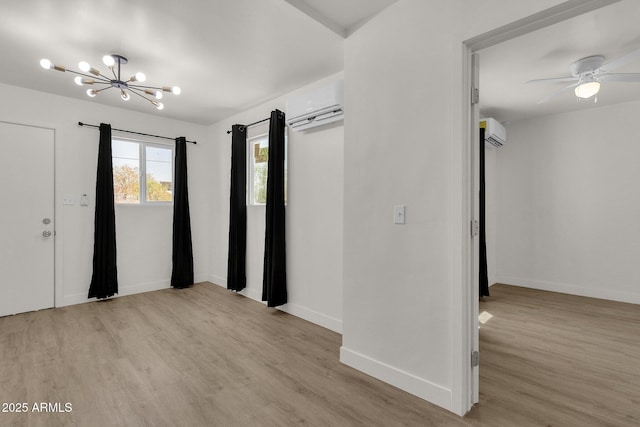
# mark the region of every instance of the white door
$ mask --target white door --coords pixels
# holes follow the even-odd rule
[[[0,205],[0,316],[54,307],[54,132],[50,129],[0,122],[0,182],[3,188]]]
[[[479,158],[481,145],[479,139],[479,113],[478,102],[472,104],[471,109],[471,140],[472,146],[471,150],[472,164],[472,217],[475,223],[480,219],[479,202],[480,181],[479,168]],[[471,320],[472,340],[471,346],[473,352],[479,352],[479,331],[478,327],[479,303],[479,236],[475,232],[472,243],[472,292],[470,293],[472,298],[471,304],[472,312]],[[472,87],[479,89],[479,63],[480,59],[478,53],[472,53],[471,58]],[[479,403],[479,365],[472,366],[472,403]]]

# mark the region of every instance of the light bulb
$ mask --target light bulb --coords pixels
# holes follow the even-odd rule
[[[128,93],[123,90],[121,90],[121,97],[124,101],[128,101],[130,98],[130,97],[129,93]]]
[[[110,55],[107,55],[103,56],[103,62],[106,66],[111,67],[115,64],[115,59]]]
[[[145,74],[141,72],[137,72],[135,76],[135,81],[144,82],[146,80],[146,76]]]
[[[40,61],[40,65],[45,69],[49,69],[53,68],[53,65],[50,60],[46,59],[41,59]]]
[[[154,97],[157,99],[161,99],[163,96],[162,92],[159,90],[154,90],[156,91],[149,89],[145,89],[144,91],[145,93]]]
[[[86,92],[89,97],[95,97],[97,95],[97,91],[94,89],[88,89],[87,92]]]
[[[84,78],[80,76],[78,76],[74,78],[74,80],[76,84],[81,86],[84,85],[93,85],[95,82],[95,80],[87,78]]]
[[[581,84],[575,88],[575,95],[580,98],[586,99],[598,93],[600,88],[600,83],[596,81],[592,81]]]
[[[163,110],[164,106],[163,103],[155,101],[151,101],[154,106],[159,110]]]
[[[79,69],[84,72],[89,72],[89,71],[91,68],[90,64],[84,61],[81,61],[78,65]]]
[[[181,94],[181,90],[180,87],[176,86],[175,86],[171,88],[171,92],[175,94],[176,95],[177,95]]]

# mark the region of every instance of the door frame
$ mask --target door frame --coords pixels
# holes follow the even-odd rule
[[[12,125],[48,130],[52,131],[53,145],[53,198],[54,202],[53,211],[53,221],[54,227],[52,239],[54,239],[53,252],[53,267],[54,271],[53,276],[53,280],[54,304],[52,308],[61,307],[63,299],[62,290],[59,285],[62,281],[60,276],[62,272],[60,265],[61,260],[58,254],[61,254],[62,242],[56,232],[58,228],[57,222],[60,216],[57,198],[57,136],[57,131],[55,127],[32,123],[19,122],[8,120],[0,120],[0,123],[4,123]]]
[[[477,196],[475,192],[479,162],[476,152],[479,146],[478,125],[478,106],[471,103],[471,92],[473,85],[473,64],[472,55],[483,49],[606,6],[616,3],[622,0],[571,0],[463,41],[461,49],[462,53],[461,61],[463,82],[462,89],[461,122],[462,126],[460,130],[462,138],[461,157],[462,206],[461,219],[461,250],[459,254],[462,268],[460,275],[462,288],[459,295],[461,299],[454,309],[458,314],[458,318],[462,327],[462,341],[454,344],[458,351],[458,357],[454,358],[453,379],[461,384],[461,388],[453,394],[453,410],[462,415],[470,410],[474,404],[479,402],[479,368],[472,368],[470,359],[472,350],[479,348],[478,317],[479,313],[478,290],[478,251],[473,249],[476,244],[471,236],[470,228],[472,221],[477,220]],[[483,94],[480,87],[480,100]]]

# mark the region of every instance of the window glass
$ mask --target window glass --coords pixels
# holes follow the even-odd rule
[[[152,146],[146,145],[146,201],[163,201],[168,202],[172,201],[172,160],[173,154],[172,149],[164,147]]]
[[[268,135],[262,135],[248,139],[249,149],[249,205],[262,205],[266,204],[266,196],[268,169],[269,144]],[[285,133],[285,204],[287,200],[288,178],[288,157],[287,138]]]
[[[114,182],[114,201],[118,204],[159,204],[172,202],[173,182],[173,163],[174,151],[172,146],[153,144],[143,141],[112,139],[113,176]]]
[[[140,151],[138,143],[119,140],[112,140],[112,150],[114,193],[115,203],[126,204],[139,203],[140,199]]]
[[[262,204],[266,204],[266,194],[268,165],[268,137],[262,137],[251,140],[252,158],[253,162],[251,170],[253,177],[251,181],[253,191],[249,192],[252,194],[251,204],[257,205]]]

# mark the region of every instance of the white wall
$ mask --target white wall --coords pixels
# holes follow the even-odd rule
[[[391,6],[348,38],[345,45],[346,106],[344,168],[344,304],[342,361],[372,375],[460,414],[468,410],[462,370],[469,370],[469,357],[463,353],[468,325],[463,321],[465,306],[470,301],[463,301],[463,256],[461,244],[468,234],[469,224],[464,224],[465,189],[464,174],[468,166],[463,159],[466,124],[463,118],[463,102],[468,101],[468,93],[463,93],[463,41],[562,2],[556,1],[531,2],[498,0],[481,2],[402,0]],[[395,204],[406,204],[406,225],[393,225],[392,210]]]
[[[636,120],[640,112],[640,102],[635,102],[515,122],[508,126],[508,144],[499,152],[497,166],[498,188],[497,211],[498,229],[497,254],[498,282],[541,289],[627,302],[640,303],[640,272],[637,267],[640,256],[640,192],[637,187],[640,182],[640,141]]]
[[[343,155],[344,127],[340,122],[306,132],[288,131],[288,198],[286,213],[288,304],[278,308],[338,332],[342,331],[342,269]],[[210,129],[210,137],[215,146],[212,168],[214,172],[214,199],[211,221],[213,227],[210,252],[210,281],[226,287],[228,243],[231,136],[225,132],[234,124],[247,124],[268,117],[271,111],[277,108],[284,111],[287,98],[304,92],[327,81],[344,77],[340,73],[237,115],[214,125]],[[247,243],[247,288],[240,293],[256,300],[261,299],[264,240],[265,206],[248,206]],[[268,132],[268,124],[263,124],[249,129],[249,136]]]
[[[143,114],[106,106],[90,101],[83,101],[0,84],[0,120],[55,129],[55,150],[56,300],[57,307],[86,301],[92,272],[93,237],[95,186],[99,134],[97,129],[77,126],[79,121],[91,124],[110,123],[112,127],[168,136],[185,136],[200,143],[196,146],[188,146],[189,185],[194,254],[195,278],[199,281],[207,279],[208,239],[210,224],[208,216],[210,205],[207,187],[209,176],[207,160],[211,144],[206,139],[206,127],[164,118],[161,114]],[[169,287],[171,270],[172,207],[116,207],[119,295],[123,295]],[[81,207],[78,202],[82,193],[88,194],[90,202],[89,207]],[[63,194],[74,195],[75,205],[62,205]]]
[[[496,283],[497,259],[497,230],[498,226],[497,221],[497,157],[503,147],[496,147],[489,143],[485,143],[485,221],[486,241],[488,282],[489,286]]]

